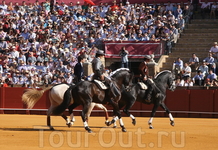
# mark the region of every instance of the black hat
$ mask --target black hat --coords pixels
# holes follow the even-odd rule
[[[105,55],[104,51],[103,50],[99,50],[95,53],[101,55]]]

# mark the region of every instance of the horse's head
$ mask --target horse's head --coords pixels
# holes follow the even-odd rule
[[[121,89],[122,85],[127,89],[132,82],[134,75],[131,71],[130,73],[130,70],[126,68],[121,68],[119,69],[118,69],[113,72],[112,72],[110,76],[113,78],[117,85],[118,85]]]
[[[166,70],[164,71],[163,71],[156,75],[155,79],[159,82],[156,83],[165,83],[169,90],[174,91],[176,87],[175,80],[173,75],[171,71]]]

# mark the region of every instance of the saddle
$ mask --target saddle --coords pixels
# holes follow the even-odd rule
[[[139,85],[141,90],[147,90],[148,88],[146,84],[142,82],[138,82],[138,86]]]
[[[98,88],[102,89],[100,90],[105,90],[109,88],[104,84],[104,83],[99,80],[94,79],[95,84],[99,87]]]

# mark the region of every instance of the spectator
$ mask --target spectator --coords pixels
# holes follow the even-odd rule
[[[205,2],[202,2],[201,7],[201,14],[203,20],[205,18],[205,14],[210,12],[210,2],[209,4],[208,0],[205,0]]]
[[[191,68],[190,68],[188,63],[185,63],[183,68],[182,69],[182,77],[185,78],[186,81],[188,77],[191,77]]]
[[[215,0],[211,6],[210,15],[210,19],[214,19],[215,21],[216,17],[217,4]]]
[[[191,77],[187,77],[184,82],[183,86],[187,86],[185,87],[189,86],[187,87],[193,86],[193,80],[192,82]]]
[[[121,68],[128,68],[128,56],[129,52],[124,48],[126,47],[122,47],[122,48],[119,53],[119,55],[121,58]]]
[[[217,42],[214,42],[214,46],[211,47],[209,51],[211,53],[212,53],[214,58],[218,59],[218,47]]]
[[[198,72],[197,70],[197,74],[192,78],[192,80],[195,85],[200,85],[198,86],[204,85],[204,77],[202,73],[203,72],[199,70]]]
[[[207,67],[206,62],[203,62],[201,66],[200,66],[198,70],[202,72],[203,77],[204,77],[205,79],[208,74],[208,65]]]
[[[174,70],[176,77],[179,73],[180,75],[180,73],[182,70],[183,66],[183,62],[179,56],[177,59],[177,60],[174,61],[173,66],[173,72]]]
[[[199,66],[199,58],[195,55],[197,54],[193,53],[191,58],[189,60],[189,66],[191,67],[192,71],[196,71]]]
[[[211,83],[215,81],[212,80],[217,80],[217,75],[212,71],[214,70],[209,70],[209,74],[207,75],[207,79],[209,79]]]
[[[215,63],[215,60],[213,56],[212,58],[212,53],[210,53],[209,52],[208,57],[207,57],[202,61],[207,63],[205,64],[207,65],[209,70],[212,68],[213,63]]]

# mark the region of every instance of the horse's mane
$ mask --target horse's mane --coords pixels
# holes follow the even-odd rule
[[[114,71],[110,73],[110,77],[114,76],[116,74],[121,71],[131,71],[127,68],[121,68],[117,69]]]
[[[170,73],[172,72],[168,70],[164,70],[160,72],[153,78],[156,79],[157,79],[158,76],[166,72],[169,73]]]

